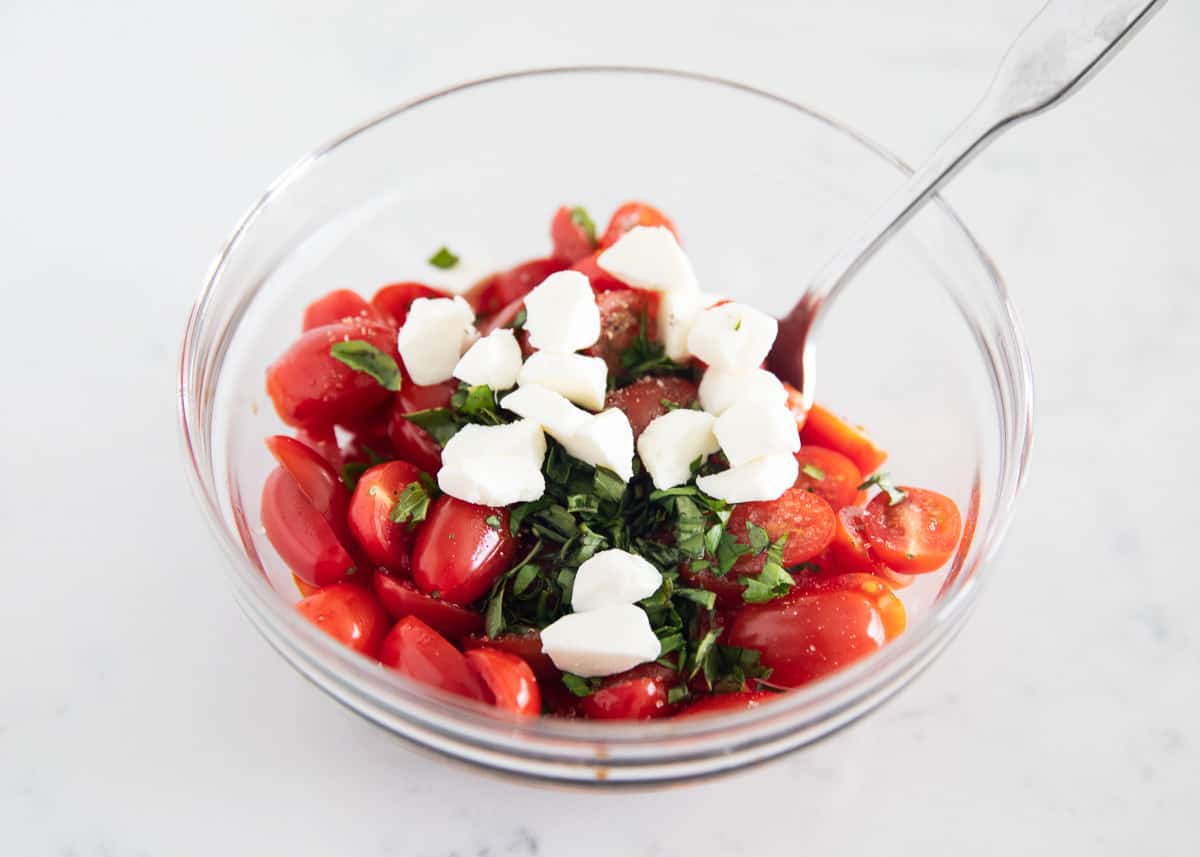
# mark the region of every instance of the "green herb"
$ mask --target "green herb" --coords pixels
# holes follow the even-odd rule
[[[525,325],[527,317],[527,310],[523,305],[510,322],[506,326],[506,327],[515,331],[521,330]]]
[[[578,697],[586,697],[591,695],[599,685],[601,679],[593,678],[585,678],[565,671],[562,675],[562,680],[565,687],[574,695]]]
[[[770,538],[766,530],[759,526],[751,522],[747,522],[746,529],[751,549],[755,555],[762,553],[770,544]]]
[[[592,246],[596,246],[596,226],[585,209],[579,205],[570,210],[570,218],[573,223],[578,226],[588,239]]]
[[[749,603],[764,603],[787,594],[795,584],[794,578],[778,563],[768,559],[758,575],[754,576],[741,575],[738,581],[747,587],[743,592],[743,600]]]
[[[330,347],[331,356],[353,369],[371,376],[382,386],[391,391],[398,391],[401,387],[401,373],[394,359],[368,342],[361,340],[351,340],[342,342],[335,342]]]
[[[812,464],[806,464],[801,467],[801,471],[809,477],[819,481],[824,480],[826,475],[824,470]]]
[[[457,432],[461,425],[455,418],[455,412],[449,407],[422,410],[403,414],[403,418],[426,430],[435,440],[439,445],[444,446]]]
[[[361,476],[371,466],[366,462],[358,462],[352,461],[344,464],[341,469],[341,480],[349,491],[353,492]]]
[[[400,493],[389,515],[389,520],[395,523],[407,523],[411,528],[425,519],[432,499],[437,496],[438,490],[429,474],[421,473],[416,481],[411,483]]]
[[[643,376],[668,374],[690,376],[695,374],[690,366],[676,363],[667,357],[661,344],[648,338],[647,331],[647,317],[645,311],[640,315],[638,334],[635,340],[620,356],[622,371],[617,386],[622,386]]]
[[[904,491],[896,487],[892,481],[889,472],[880,472],[871,476],[858,486],[857,490],[863,491],[868,489],[872,486],[876,486],[888,496],[888,506],[894,506],[903,501],[907,495]]]
[[[675,704],[689,698],[690,693],[686,685],[679,685],[669,689],[667,697],[668,704]]]
[[[447,247],[443,246],[428,259],[429,264],[440,269],[450,269],[455,267],[460,261],[459,257],[452,253]]]
[[[501,528],[501,519],[497,515],[493,514],[486,517],[485,522],[488,526],[497,529]]]
[[[495,392],[487,385],[468,386],[464,384],[452,395],[450,408],[457,411],[461,421],[489,425],[498,425],[506,422],[499,415]]]

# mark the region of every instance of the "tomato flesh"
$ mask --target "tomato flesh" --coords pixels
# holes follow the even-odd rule
[[[266,536],[293,574],[310,585],[323,586],[341,581],[356,571],[355,562],[326,520],[314,507],[291,476],[280,466],[270,473],[265,481],[261,501],[261,517]]]
[[[844,507],[865,501],[865,493],[860,493],[857,486],[863,483],[863,475],[851,459],[839,452],[814,445],[802,447],[795,455],[800,469],[794,487],[808,491],[822,497],[836,512]]]
[[[309,304],[305,310],[302,322],[303,331],[357,317],[380,321],[385,320],[363,298],[353,291],[342,289],[330,292]]]
[[[873,474],[887,458],[887,453],[879,447],[862,428],[850,425],[832,412],[818,404],[813,404],[809,410],[800,432],[802,444],[824,447],[841,453],[852,461],[863,475]]]
[[[398,573],[407,573],[410,565],[410,555],[415,529],[408,523],[395,523],[390,520],[390,514],[400,495],[409,485],[417,482],[421,471],[406,461],[391,461],[371,467],[360,476],[349,506],[349,529],[372,563]]]
[[[398,579],[381,570],[374,573],[372,582],[374,590],[385,610],[396,619],[411,615],[418,618],[449,639],[457,641],[469,635],[482,633],[484,625],[483,616],[475,611],[436,599],[417,590],[410,581]]]
[[[322,588],[303,598],[296,604],[296,610],[319,628],[348,647],[370,657],[374,658],[389,628],[389,618],[373,594],[362,587],[346,583],[340,583]]]
[[[581,700],[580,707],[585,716],[591,719],[617,719],[640,720],[652,719],[669,715],[674,710],[668,699],[669,690],[678,684],[678,675],[675,671],[657,664],[646,664],[620,674],[606,678],[597,690]]]
[[[537,680],[529,666],[522,658],[496,649],[480,648],[464,652],[465,660],[477,673],[491,697],[494,706],[524,716],[538,716],[541,711],[541,697]]]
[[[956,504],[949,498],[932,491],[904,486],[905,498],[895,505],[891,504],[887,494],[881,493],[871,500],[866,509],[863,526],[864,533],[873,553],[892,570],[908,574],[920,574],[935,571],[949,560],[958,544],[962,529],[961,517]]]
[[[438,597],[453,604],[467,605],[483,595],[500,575],[509,568],[514,558],[515,542],[509,531],[509,509],[471,504],[444,494],[431,504],[425,521],[417,533],[412,555],[412,578],[419,590],[426,594],[438,593]],[[498,524],[494,527],[487,519],[494,519]]]
[[[691,381],[677,376],[651,377],[642,378],[626,386],[610,392],[605,402],[605,408],[617,408],[623,411],[628,418],[636,440],[649,423],[670,410],[668,404],[682,408],[690,408],[698,399],[698,386]]]
[[[462,654],[444,638],[415,616],[408,616],[399,620],[382,642],[378,657],[382,664],[413,680],[477,701],[486,701],[487,697],[480,679]]]

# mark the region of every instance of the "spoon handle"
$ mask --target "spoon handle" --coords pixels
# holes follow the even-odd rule
[[[806,292],[782,323],[800,336],[805,345],[804,387],[806,396],[811,396],[811,328],[820,311],[893,233],[903,226],[931,195],[1002,131],[1016,122],[1056,105],[1115,54],[1166,0],[1050,0],[1023,30],[1006,53],[984,97],[966,119],[848,243],[844,245],[813,277]]]

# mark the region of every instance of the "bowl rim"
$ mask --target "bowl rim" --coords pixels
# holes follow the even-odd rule
[[[651,75],[717,86],[778,104],[828,126],[907,175],[913,168],[866,135],[824,113],[756,86],[702,72],[641,65],[585,64],[530,68],[478,77],[404,101],[309,151],[278,176],[243,216],[212,262],[187,322],[182,345],[177,390],[182,443],[189,462],[189,484],[227,557],[239,606],[283,657],[322,689],[366,717],[386,726],[381,719],[348,702],[296,661],[301,656],[333,682],[355,679],[357,691],[370,693],[377,703],[406,702],[399,714],[458,741],[531,755],[528,743],[506,746],[505,737],[518,736],[523,743],[544,739],[547,758],[562,759],[571,750],[592,749],[580,763],[620,764],[606,753],[613,747],[674,749],[676,742],[727,735],[737,726],[735,740],[750,741],[770,723],[791,728],[805,724],[804,712],[815,709],[817,716],[809,725],[827,720],[906,671],[911,673],[851,720],[874,708],[904,685],[942,650],[977,600],[981,582],[973,572],[992,558],[1012,521],[1015,500],[1026,478],[1033,437],[1033,380],[1027,344],[1007,288],[995,264],[951,207],[939,196],[929,201],[968,244],[992,283],[1016,351],[1008,358],[1017,370],[1009,381],[1015,389],[1015,421],[1005,428],[994,516],[973,538],[978,550],[965,577],[960,573],[968,555],[960,552],[948,579],[954,584],[915,626],[873,656],[793,691],[770,705],[731,714],[678,721],[604,722],[541,717],[515,724],[476,703],[464,703],[373,665],[341,646],[286,607],[228,528],[219,500],[206,481],[197,452],[199,392],[189,385],[199,329],[231,258],[246,239],[260,214],[321,160],[355,138],[415,108],[464,91],[525,78],[577,74]],[[657,752],[626,763],[635,766],[658,760]],[[294,637],[287,641],[273,633],[281,622]],[[697,757],[721,751],[714,746],[695,751]],[[239,316],[223,335],[227,340],[239,326]],[[285,651],[286,643],[302,647],[300,651]],[[330,673],[329,662],[337,663],[339,673]]]

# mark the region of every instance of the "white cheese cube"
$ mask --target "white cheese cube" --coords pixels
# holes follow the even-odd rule
[[[526,360],[518,375],[518,383],[522,386],[535,385],[557,392],[572,402],[594,411],[600,410],[603,406],[607,389],[607,364],[602,358],[570,353],[559,353],[547,351],[537,351]]]
[[[701,491],[713,497],[732,503],[775,500],[794,485],[800,468],[793,453],[779,453],[762,457],[713,475],[698,477],[697,484]]]
[[[487,385],[495,391],[502,391],[515,386],[521,368],[523,355],[512,329],[500,328],[474,343],[459,360],[454,370],[454,377],[471,385]]]
[[[489,506],[501,506],[540,499],[545,490],[544,477],[539,466],[535,466],[524,456],[490,455],[470,459],[464,462],[443,466],[438,473],[438,485],[444,493],[470,503]]]
[[[662,583],[662,576],[655,566],[640,556],[618,549],[610,549],[597,553],[580,565],[576,573],[572,590],[572,609],[577,613],[627,604],[633,604],[656,593]]]
[[[522,460],[539,470],[546,454],[546,442],[541,428],[537,422],[524,419],[508,424],[495,426],[471,425],[463,426],[447,443],[442,452],[442,465],[469,467],[473,461],[490,456],[510,457]]]
[[[675,362],[685,362],[691,355],[688,349],[688,337],[693,326],[701,311],[721,300],[720,296],[688,290],[678,290],[664,293],[660,300],[658,314],[658,337],[663,346],[666,356]]]
[[[600,314],[587,276],[577,271],[566,270],[552,274],[525,296],[526,321],[523,329],[528,332],[530,344],[535,348],[558,352],[572,352],[591,347],[598,340],[600,332]]]
[[[719,446],[713,431],[715,418],[710,414],[685,408],[680,408],[659,416],[650,423],[638,438],[637,449],[643,465],[652,478],[656,489],[665,490],[688,482],[691,477],[691,464],[698,458],[716,452]]]
[[[563,616],[541,631],[542,651],[550,657],[556,668],[584,677],[599,677],[617,674],[657,658],[661,649],[659,641],[651,628],[647,614],[637,606],[626,604]]]
[[[697,280],[689,260],[680,247],[670,230],[663,226],[646,227],[638,226],[627,232],[611,247],[597,257],[596,262],[600,268],[630,286],[663,292],[698,290]]]
[[[727,303],[701,311],[693,324],[688,336],[688,349],[692,354],[712,367],[727,369],[750,369],[759,367],[766,358],[775,340],[778,329],[777,320],[752,307],[737,303]]]
[[[462,354],[477,336],[472,308],[461,297],[432,299],[420,298],[412,303],[407,318],[398,335],[398,350],[410,378],[420,386],[444,382],[453,377],[455,368]]]
[[[539,425],[549,435],[562,442],[579,430],[589,421],[592,415],[574,405],[561,394],[537,385],[529,385],[520,387],[500,400],[500,406]]]
[[[713,432],[722,450],[732,466],[738,466],[761,456],[787,452],[794,453],[800,449],[799,431],[795,417],[784,403],[767,404],[751,398],[735,403],[714,421]]]
[[[589,418],[582,427],[562,442],[566,450],[571,456],[597,467],[604,467],[612,471],[623,481],[628,482],[633,476],[632,464],[634,451],[633,432],[627,417],[622,410],[611,408]]]
[[[757,368],[747,370],[710,368],[704,374],[699,387],[699,400],[702,407],[708,412],[719,416],[736,402],[754,400],[767,405],[786,404],[788,395],[782,383],[774,373]]]

